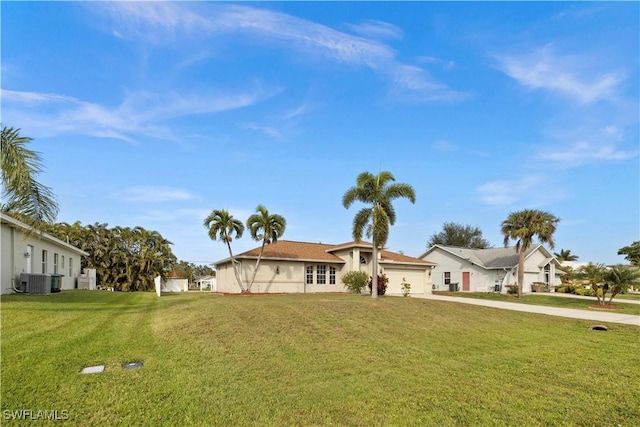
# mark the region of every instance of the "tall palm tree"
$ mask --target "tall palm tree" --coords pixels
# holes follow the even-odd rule
[[[209,237],[213,240],[220,240],[226,243],[228,248],[231,261],[233,267],[237,282],[241,289],[242,294],[248,291],[243,287],[242,280],[239,273],[236,260],[233,255],[230,244],[234,236],[239,239],[244,231],[244,226],[241,221],[236,219],[226,210],[214,210],[204,219],[204,225],[208,230]]]
[[[522,291],[524,276],[524,260],[525,254],[530,247],[535,236],[542,243],[547,243],[553,250],[554,244],[553,236],[560,219],[548,212],[539,210],[525,209],[524,210],[513,212],[501,223],[501,231],[504,237],[504,244],[506,248],[511,240],[516,240],[516,249],[519,255],[518,264],[518,298],[522,298]]]
[[[570,249],[564,250],[566,249],[561,249],[559,253],[554,253],[554,255],[557,259],[559,262],[568,261],[575,261],[579,258],[577,255],[571,254],[571,250]]]
[[[53,223],[58,213],[58,206],[53,193],[51,189],[36,181],[36,176],[42,169],[40,154],[25,147],[32,139],[28,137],[20,136],[20,129],[15,129],[11,127],[2,126],[1,134],[0,153],[1,178],[3,190],[3,198],[6,197],[6,202],[2,206],[3,212],[12,213],[37,230],[42,230],[47,223]]]
[[[388,238],[390,224],[394,226],[396,219],[396,214],[392,204],[393,200],[399,198],[407,198],[411,203],[415,203],[415,191],[411,185],[402,183],[394,183],[395,179],[389,171],[383,171],[375,176],[369,172],[363,172],[357,176],[356,185],[348,189],[342,200],[343,205],[347,210],[356,200],[367,205],[358,212],[354,218],[353,225],[353,237],[356,241],[360,241],[364,233],[372,239],[373,258],[372,267],[372,298],[377,298],[378,294],[377,284],[378,280],[378,249],[385,245]]]
[[[247,226],[253,239],[257,241],[262,240],[261,250],[257,259],[251,280],[247,287],[247,291],[250,291],[255,279],[257,272],[263,253],[265,245],[276,242],[283,235],[286,228],[286,222],[285,218],[277,214],[269,214],[268,210],[263,205],[259,205],[256,209],[257,213],[250,216],[247,221]]]

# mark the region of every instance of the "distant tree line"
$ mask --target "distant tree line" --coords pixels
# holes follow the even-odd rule
[[[158,232],[147,230],[142,227],[110,227],[106,224],[97,223],[83,227],[79,221],[72,224],[60,223],[47,226],[45,231],[57,238],[66,242],[90,254],[82,259],[81,268],[87,268],[96,269],[97,281],[98,285],[112,287],[116,290],[127,291],[144,291],[154,289],[154,278],[158,275],[165,279],[170,276],[176,264],[177,260],[170,247],[171,243]]]

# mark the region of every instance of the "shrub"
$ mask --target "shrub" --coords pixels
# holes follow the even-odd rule
[[[369,276],[366,272],[360,271],[350,271],[341,278],[342,282],[349,291],[355,293],[361,293],[369,282]]]
[[[403,296],[404,297],[408,297],[410,293],[411,288],[411,284],[405,281],[407,280],[403,277],[403,281],[401,284],[401,289]]]
[[[518,292],[518,285],[508,285],[507,288],[507,293],[510,294],[517,294]]]
[[[378,281],[377,285],[378,291],[378,295],[383,295],[386,293],[387,285],[389,280],[386,275],[382,274],[383,275],[378,275]],[[372,283],[373,279],[371,276],[368,283],[369,290],[370,294],[372,290]]]

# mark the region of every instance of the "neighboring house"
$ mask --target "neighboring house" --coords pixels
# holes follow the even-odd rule
[[[55,274],[61,275],[61,289],[73,289],[77,287],[76,279],[80,274],[82,256],[87,256],[87,253],[46,233],[38,233],[32,230],[28,225],[0,212],[1,234],[0,238],[1,256],[0,293],[5,294],[14,292],[14,287],[19,287],[20,273]]]
[[[372,272],[372,244],[365,242],[351,242],[338,245],[280,240],[266,246],[251,291],[257,293],[307,293],[330,292],[347,292],[341,280],[344,274],[350,271],[364,271],[371,276]],[[400,286],[403,280],[411,284],[411,293],[431,293],[431,269],[434,263],[381,249],[379,253],[379,268],[389,279],[387,294],[402,293]],[[240,293],[230,257],[217,262],[216,269],[217,288],[218,292]],[[246,288],[254,272],[256,260],[260,252],[260,246],[235,256],[243,283]]]
[[[432,273],[433,289],[447,291],[457,282],[459,291],[486,292],[498,290],[506,292],[508,285],[517,285],[518,254],[515,247],[482,249],[472,249],[441,245],[433,245],[419,258],[437,264]],[[536,245],[529,248],[525,255],[523,292],[531,292],[533,283],[543,283],[555,287],[561,283],[560,276],[562,272],[557,268],[561,265],[554,256],[541,245]]]
[[[194,283],[196,288],[197,288],[201,291],[205,290],[215,292],[217,291],[216,282],[216,276],[206,276],[195,279]]]

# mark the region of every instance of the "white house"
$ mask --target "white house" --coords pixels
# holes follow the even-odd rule
[[[434,245],[419,257],[436,265],[432,272],[433,289],[442,291],[453,290],[457,283],[457,290],[475,292],[506,291],[508,285],[517,285],[518,254],[515,247],[501,248],[473,249],[442,245]],[[540,283],[552,286],[559,285],[562,272],[556,268],[561,265],[556,258],[545,248],[541,245],[536,245],[529,248],[525,255],[523,292],[531,292],[533,283]]]
[[[1,229],[0,234],[1,263],[0,284],[0,293],[5,294],[14,292],[14,287],[19,288],[20,273],[56,274],[61,276],[61,289],[74,289],[76,285],[76,279],[80,274],[82,256],[87,256],[87,253],[46,233],[38,233],[32,230],[28,225],[0,212]]]
[[[251,292],[260,293],[307,293],[330,292],[348,292],[341,281],[342,276],[350,271],[364,271],[371,276],[372,272],[372,244],[365,242],[351,242],[338,245],[280,240],[266,246]],[[404,280],[411,284],[411,293],[431,293],[431,269],[434,263],[385,250],[379,250],[379,270],[389,278],[387,293],[398,294],[402,293],[401,284]],[[240,293],[230,257],[217,262],[216,272],[217,288],[218,292]],[[248,284],[253,274],[260,246],[236,256],[243,284]]]
[[[216,276],[206,276],[198,278],[194,281],[196,287],[201,291],[205,290],[215,292],[217,291],[217,287]]]

